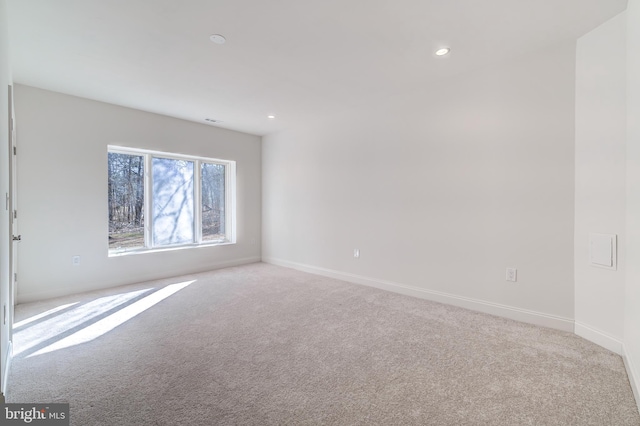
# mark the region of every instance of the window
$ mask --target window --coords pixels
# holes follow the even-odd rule
[[[234,208],[235,162],[230,161],[118,147],[109,147],[108,156],[109,253],[114,254],[132,251],[143,251],[161,248],[234,243]]]

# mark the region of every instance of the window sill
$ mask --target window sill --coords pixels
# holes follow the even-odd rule
[[[132,255],[173,251],[174,251],[203,248],[210,247],[232,245],[236,244],[235,242],[228,241],[224,242],[216,242],[196,244],[191,244],[158,248],[154,248],[148,249],[144,248],[136,249],[129,250],[117,251],[117,249],[109,249],[108,257],[118,257]]]

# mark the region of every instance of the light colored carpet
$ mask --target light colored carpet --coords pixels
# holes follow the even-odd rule
[[[17,306],[16,354],[11,371],[7,402],[70,402],[72,425],[318,425],[640,425],[640,416],[620,357],[575,335],[260,263],[250,265]]]

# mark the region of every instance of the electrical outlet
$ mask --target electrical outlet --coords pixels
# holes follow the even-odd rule
[[[506,271],[506,279],[507,281],[516,282],[517,280],[517,269],[515,268],[507,268]]]
[[[80,256],[76,256],[78,255],[72,257],[72,264],[75,266],[79,266],[80,264]]]
[[[359,258],[360,256],[360,251],[359,249],[355,249],[354,248],[353,253],[354,258]]]

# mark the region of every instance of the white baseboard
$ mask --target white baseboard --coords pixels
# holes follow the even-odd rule
[[[13,351],[12,350],[12,341],[9,341],[8,348],[7,346],[6,361],[5,368],[3,372],[2,381],[1,391],[6,399],[7,392],[8,380]]]
[[[170,278],[165,276],[150,277],[138,280],[134,282],[127,281],[127,282],[104,283],[93,287],[72,287],[58,288],[48,291],[25,293],[18,293],[17,298],[17,304],[35,302],[65,296],[115,287],[132,284],[139,282],[152,281],[156,279]],[[212,263],[200,268],[191,269],[183,271],[176,271],[176,275],[186,275],[198,273],[235,266],[239,266],[247,264],[261,262],[261,257],[253,257],[241,258]]]
[[[448,304],[528,323],[574,333],[574,320],[538,312],[466,297],[416,287],[357,275],[273,258],[263,257],[263,262],[345,281],[377,288],[402,294]]]
[[[610,335],[591,326],[575,321],[575,334],[598,345],[603,347],[617,354],[622,355],[623,353],[623,344],[621,340]]]
[[[623,353],[622,355],[629,380],[636,402],[640,414],[640,374],[636,367],[637,365],[629,355],[629,354],[623,344]]]

